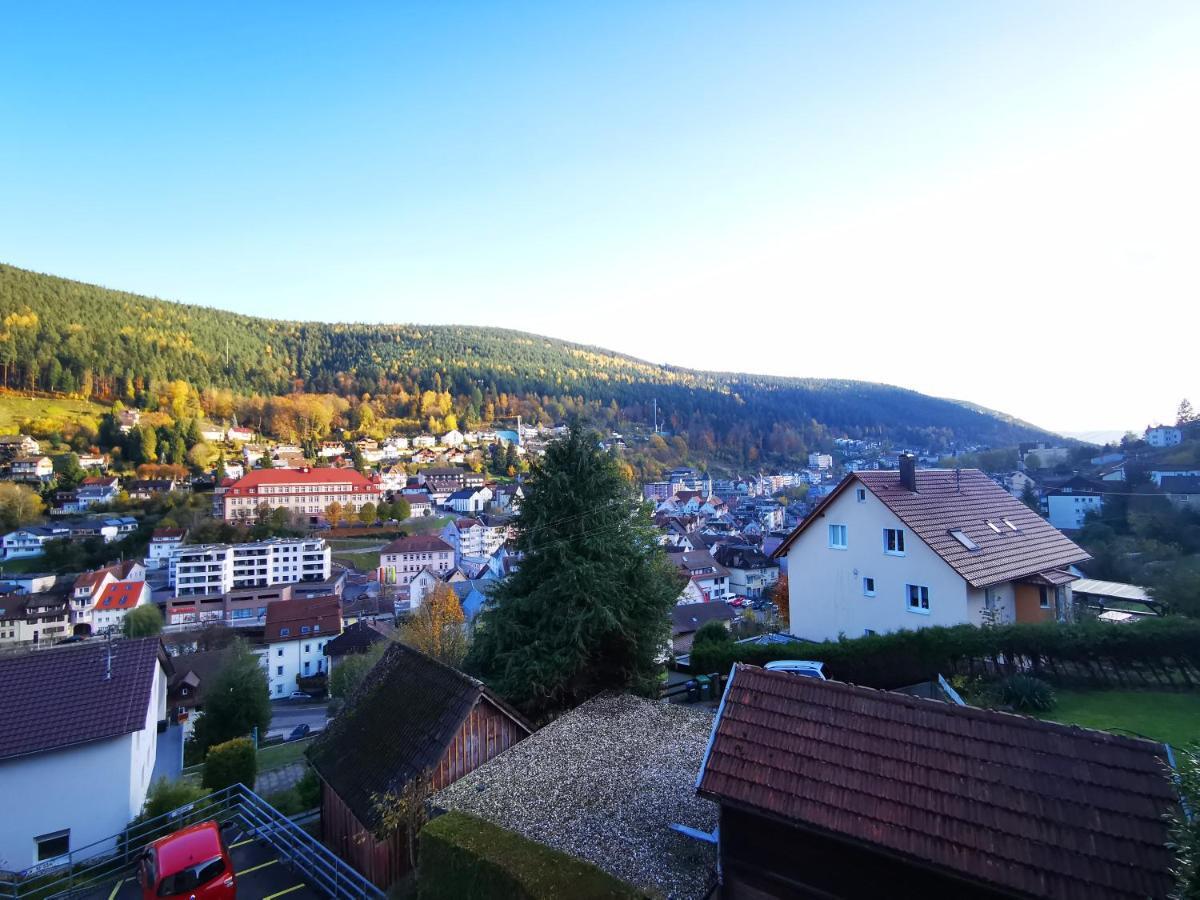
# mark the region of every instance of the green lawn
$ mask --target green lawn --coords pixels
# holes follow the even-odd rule
[[[312,738],[306,738],[301,740],[293,741],[260,749],[257,756],[259,772],[267,771],[285,766],[302,759],[306,748],[311,742]]]
[[[1200,692],[1090,691],[1056,690],[1057,706],[1045,718],[1055,721],[1163,741],[1177,748],[1200,741]]]
[[[11,433],[16,431],[19,422],[26,419],[57,419],[66,422],[74,422],[86,419],[96,423],[107,408],[98,404],[82,400],[35,398],[26,397],[15,394],[0,393],[0,433]]]
[[[344,552],[334,552],[330,558],[334,561],[362,572],[369,572],[379,567],[380,556],[379,551],[354,553]]]
[[[400,527],[411,535],[428,534],[435,534],[452,521],[454,517],[450,516],[433,516],[429,517],[412,518],[404,521]]]

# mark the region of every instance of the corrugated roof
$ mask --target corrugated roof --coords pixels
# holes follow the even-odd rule
[[[170,665],[157,637],[111,641],[96,641],[0,658],[0,760],[123,735],[144,728],[160,657],[170,673]]]
[[[1085,561],[1090,555],[978,469],[945,470],[917,470],[916,493],[901,487],[899,471],[856,472],[847,476],[827,499],[821,503],[773,553],[776,557],[784,555],[792,542],[843,493],[849,484],[858,482],[872,492],[885,506],[973,587],[981,588]],[[979,549],[970,550],[950,534],[957,529],[967,536]]]
[[[738,665],[731,678],[698,784],[702,795],[909,858],[917,863],[1023,894],[1067,900],[1167,897],[1173,886],[1166,814],[1178,803],[1168,772],[1166,748],[1161,744],[996,712]]]
[[[1092,579],[1078,579],[1072,586],[1073,592],[1096,595],[1116,599],[1145,602],[1152,599],[1145,588],[1137,585]]]

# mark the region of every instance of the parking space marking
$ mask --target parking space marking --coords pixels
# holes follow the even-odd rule
[[[242,871],[236,872],[236,876],[240,877],[273,865],[279,862],[279,858],[275,858],[263,863],[251,867]]]
[[[281,891],[269,895],[263,898],[263,900],[274,900],[285,895],[301,889],[305,887],[305,883],[301,883]]]
[[[118,880],[114,886],[109,896],[108,900],[114,900],[122,885],[131,880],[131,878],[124,878]]]
[[[251,837],[238,842],[231,845],[229,849],[236,849],[254,842],[257,838]]]

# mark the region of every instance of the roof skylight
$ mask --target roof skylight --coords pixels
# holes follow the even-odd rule
[[[960,529],[949,530],[949,534],[964,547],[970,551],[978,550],[979,546]]]
[[[990,520],[987,520],[986,523],[989,528],[998,534],[1002,533],[1000,527]]]

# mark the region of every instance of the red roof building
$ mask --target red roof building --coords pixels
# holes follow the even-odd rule
[[[337,503],[344,511],[357,513],[367,503],[379,503],[381,493],[378,484],[355,470],[323,468],[261,469],[251,471],[225,488],[221,496],[222,514],[227,521],[251,521],[257,518],[261,509],[285,509],[314,523],[321,521],[332,504]]]

